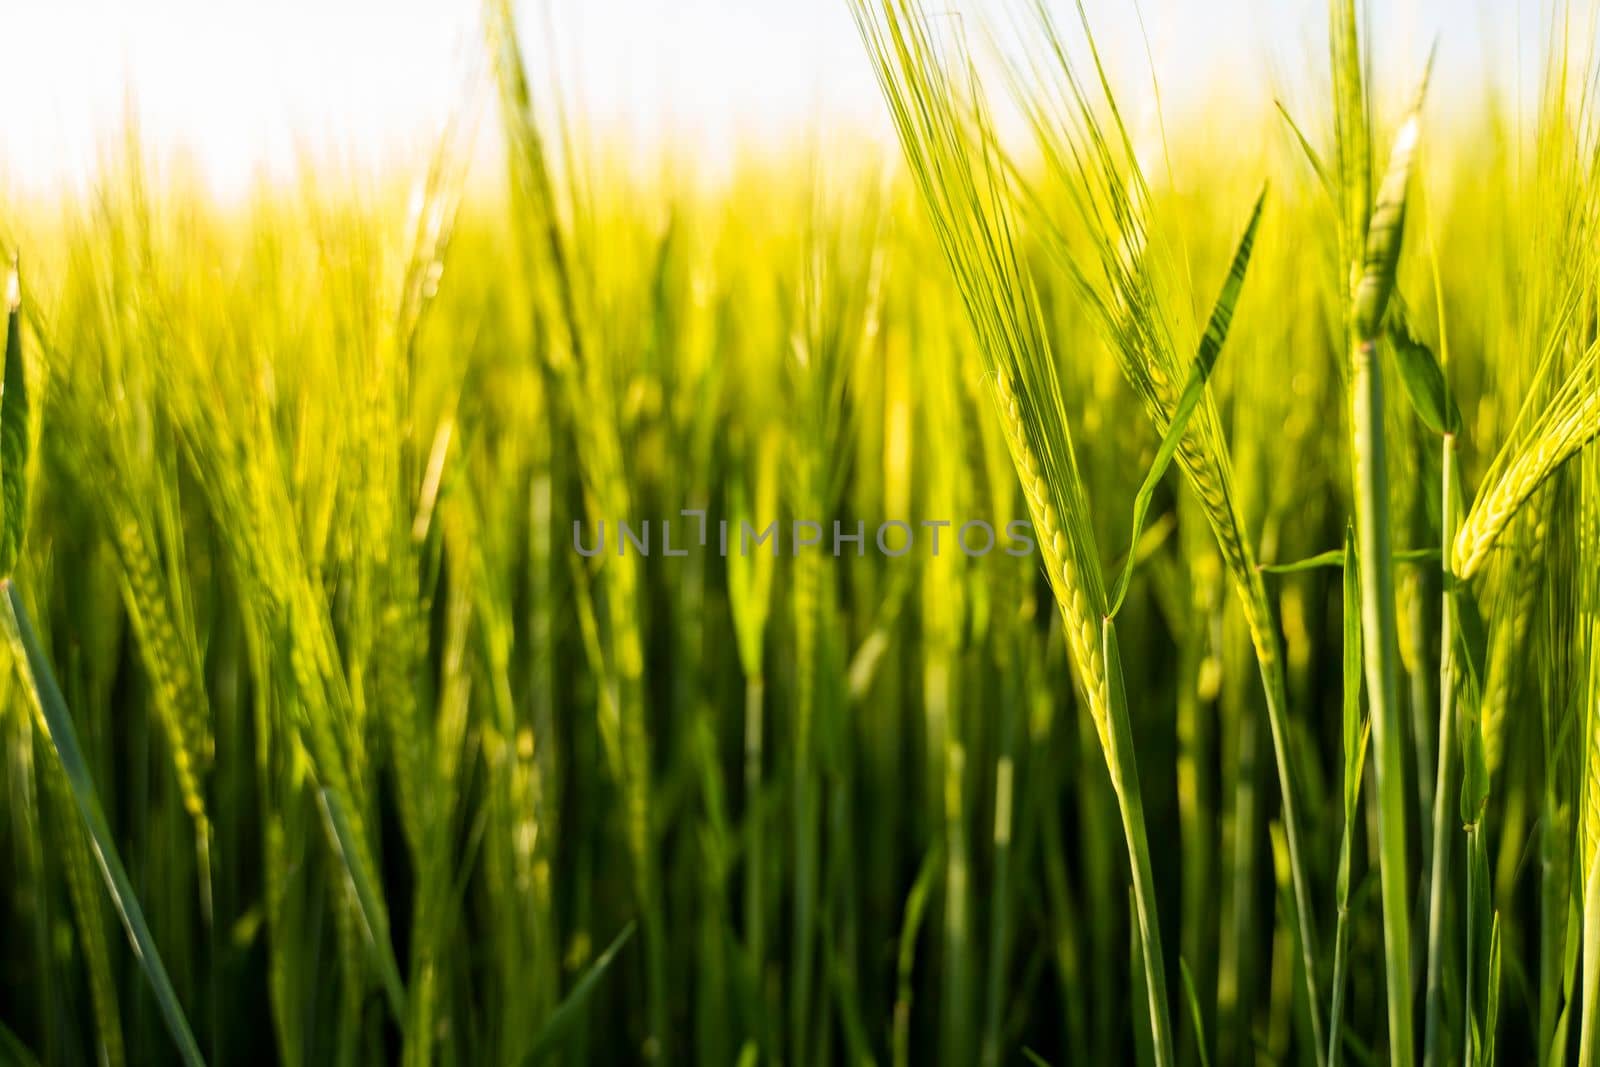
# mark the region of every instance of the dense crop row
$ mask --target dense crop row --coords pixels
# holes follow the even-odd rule
[[[1373,85],[1360,25],[1382,34],[1385,13],[1331,0],[1327,102],[1254,129],[1266,152],[1234,156],[1246,112],[1216,114],[1216,143],[1178,131],[1153,154],[1136,145],[1077,13],[1022,0],[985,50],[912,0],[849,0],[903,152],[881,168],[813,147],[713,183],[680,164],[657,169],[591,144],[513,32],[508,0],[489,0],[485,21],[508,181],[471,174],[473,109],[441,133],[406,199],[319,173],[226,210],[164,178],[131,137],[82,202],[0,204],[0,245],[21,251],[0,400],[0,567],[16,562],[0,617],[0,1061],[41,1062],[530,1063],[1079,1063],[1593,1063],[1600,1048],[1600,388],[1600,59],[1588,15],[1557,12],[1539,101],[1525,123],[1487,99],[1477,128],[1434,131],[1422,54],[1411,85]]]

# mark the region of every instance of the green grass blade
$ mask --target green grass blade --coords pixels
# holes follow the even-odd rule
[[[363,853],[356,847],[356,834],[336,793],[324,787],[319,794],[344,868],[349,874],[356,897],[369,947],[372,951],[391,1011],[398,1022],[405,1019],[406,993],[394,952],[380,889],[373,874],[362,860]]]
[[[630,921],[586,970],[563,1000],[558,1004],[544,1024],[521,1061],[525,1067],[542,1062],[558,1050],[577,1022],[619,953],[634,933],[636,924]]]
[[[1321,158],[1300,126],[1289,112],[1281,100],[1274,100],[1276,108],[1294,134],[1307,160],[1324,191],[1331,195],[1335,190]]]
[[[1259,564],[1257,569],[1263,573],[1283,575],[1301,573],[1324,568],[1340,569],[1348,565],[1346,553],[1341,550],[1329,550],[1296,561],[1280,564]],[[1430,548],[1397,550],[1393,556],[1396,563],[1425,563],[1438,561],[1442,555],[1438,549]]]
[[[1280,575],[1302,573],[1317,569],[1328,568],[1341,568],[1347,565],[1346,553],[1342,550],[1329,550],[1295,561],[1279,564],[1259,564],[1258,569],[1265,573]]]
[[[1403,239],[1410,179],[1420,132],[1421,106],[1432,62],[1430,55],[1414,105],[1396,134],[1385,174],[1368,227],[1363,271],[1354,296],[1351,318],[1359,341],[1371,341],[1376,337],[1393,293]]]
[[[0,1021],[0,1062],[9,1067],[39,1067],[39,1060],[4,1023]]]
[[[1175,1060],[1154,882],[1123,674],[1114,623],[1108,616],[1102,623],[1103,652],[1106,674],[1109,750],[1108,766],[1122,814],[1132,870],[1132,891],[1138,951],[1144,965],[1154,1060],[1158,1067],[1170,1067]]]
[[[1356,544],[1353,530],[1347,527],[1343,574],[1342,681],[1341,718],[1344,766],[1344,814],[1348,825],[1356,818],[1370,725],[1361,715],[1362,657],[1363,650],[1361,592]]]
[[[1411,976],[1410,911],[1405,788],[1405,737],[1398,696],[1399,649],[1396,610],[1383,376],[1377,361],[1376,335],[1393,292],[1403,236],[1408,185],[1419,134],[1421,90],[1417,102],[1399,130],[1367,232],[1365,264],[1351,304],[1350,319],[1354,333],[1351,354],[1351,442],[1355,460],[1356,525],[1360,567],[1366,678],[1371,712],[1378,811],[1378,832],[1390,1056],[1396,1067],[1408,1067],[1414,1060]]]
[[[1155,490],[1175,455],[1193,414],[1197,410],[1228,333],[1246,275],[1268,189],[1264,185],[1255,201],[1247,226],[1239,241],[1190,370],[1188,381],[1175,408],[1156,456],[1135,498],[1130,545],[1127,560],[1110,602],[1109,614],[1114,617],[1122,604],[1130,583],[1145,518]]]
[[[204,1062],[115,845],[67,707],[47,657],[38,640],[15,584],[9,579],[3,579],[8,609],[5,621],[19,667],[24,665],[52,746],[58,756],[90,838],[110,895],[121,917],[136,956],[148,980],[180,1056],[187,1067],[196,1067]]]
[[[1440,623],[1440,690],[1432,832],[1424,1022],[1424,1067],[1442,1063],[1445,935],[1444,920],[1448,858],[1453,835],[1448,800],[1454,770],[1456,705],[1457,598],[1447,556],[1441,554],[1442,588]],[[1459,510],[1455,466],[1455,435],[1449,432],[1444,436],[1441,458],[1441,544],[1447,547],[1452,543]]]
[[[1345,996],[1348,983],[1350,929],[1349,906],[1351,854],[1370,724],[1361,717],[1362,645],[1359,564],[1353,531],[1347,527],[1345,546],[1341,554],[1343,574],[1342,740],[1343,768],[1343,823],[1336,880],[1336,924],[1327,1056],[1328,1067],[1339,1067],[1344,1045]]]
[[[1490,910],[1491,890],[1484,825],[1477,819],[1467,821],[1466,960],[1464,988],[1465,1060],[1476,1067],[1482,1067],[1491,1061],[1485,1054],[1494,1037],[1486,1011],[1490,997],[1489,984],[1486,978],[1493,953],[1493,917]],[[1583,924],[1585,967],[1588,972],[1591,959],[1598,958],[1591,931],[1600,927],[1590,915]],[[1584,1014],[1587,1021],[1593,1001],[1593,973],[1587,973],[1585,980]],[[1580,1042],[1579,1063],[1596,1062],[1585,1037]],[[1594,871],[1592,866],[1585,882],[1593,887]],[[1473,761],[1469,758],[1467,762],[1469,778]]]
[[[3,523],[0,527],[0,576],[9,576],[16,568],[27,518],[28,484],[28,465],[31,448],[29,398],[21,344],[21,302],[19,269],[14,261],[8,280],[8,305],[3,390],[0,394],[0,505],[3,509]]]
[[[1458,432],[1461,424],[1460,413],[1447,387],[1441,367],[1432,350],[1415,337],[1403,313],[1398,313],[1391,317],[1388,328],[1401,380],[1414,411],[1433,432],[1440,435]]]
[[[1496,1054],[1496,1036],[1499,1008],[1502,962],[1502,935],[1500,914],[1496,912],[1492,916],[1489,943],[1486,1000],[1483,1035],[1482,1062],[1489,1067],[1493,1067]]]
[[[1186,998],[1191,1015],[1201,1067],[1210,1067],[1210,1059],[1205,1035],[1203,1014],[1192,974],[1187,961],[1180,956],[1179,963]]]
[[[893,1016],[892,1061],[896,1067],[907,1067],[910,1063],[910,1024],[914,990],[913,980],[917,942],[930,894],[943,869],[943,850],[937,842],[926,854],[907,898],[900,932],[896,965],[897,991]]]
[[[1479,719],[1475,715],[1469,716],[1463,741],[1463,777],[1460,799],[1459,815],[1464,825],[1474,825],[1481,819],[1487,804],[1490,787],[1490,774]]]

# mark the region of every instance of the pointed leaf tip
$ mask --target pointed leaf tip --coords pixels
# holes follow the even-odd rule
[[[1401,304],[1397,303],[1396,313],[1389,318],[1388,330],[1401,380],[1414,411],[1429,429],[1438,434],[1455,433],[1460,429],[1461,416],[1445,380],[1442,369],[1432,350],[1413,334]]]
[[[29,400],[21,343],[20,282],[17,260],[14,256],[7,284],[8,305],[2,385],[0,389],[0,505],[4,506],[0,520],[0,576],[9,576],[16,567],[26,522],[28,491],[28,465],[31,448]]]
[[[1268,182],[1263,182],[1203,334],[1184,389],[1172,413],[1160,446],[1135,499],[1130,548],[1122,573],[1113,590],[1108,618],[1117,614],[1127,593],[1138,554],[1137,550],[1148,508],[1156,488],[1177,451],[1193,414],[1201,404],[1207,383],[1226,340],[1247,272],[1268,191]]]

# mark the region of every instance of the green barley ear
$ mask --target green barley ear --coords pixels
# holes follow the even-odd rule
[[[1164,1067],[1175,1061],[1148,841],[1119,662],[1107,664],[1106,655],[1118,656],[1082,475],[1075,455],[1058,368],[1032,274],[1020,250],[1010,188],[999,167],[997,136],[966,54],[947,55],[936,45],[926,13],[916,0],[851,0],[850,6],[900,140],[909,171],[920,192],[974,332],[1014,465],[1025,494],[1076,674],[1110,774],[1128,848],[1136,907],[1140,957],[1148,962],[1145,983],[1154,1061]]]
[[[1600,345],[1591,345],[1567,376],[1520,446],[1511,441],[1498,455],[1454,541],[1452,552],[1457,579],[1468,581],[1478,573],[1502,532],[1526,501],[1553,473],[1600,432]]]
[[[1088,63],[1075,62],[1045,0],[1030,0],[1022,58],[1006,65],[1013,100],[1032,129],[1045,176],[1072,208],[1072,236],[1062,230],[1043,196],[1013,163],[1014,186],[1049,255],[1085,306],[1145,413],[1164,438],[1182,415],[1188,428],[1176,437],[1175,458],[1216,540],[1249,630],[1264,691],[1296,902],[1295,915],[1310,1027],[1318,1053],[1323,1048],[1322,997],[1318,992],[1317,927],[1302,843],[1305,837],[1296,805],[1283,648],[1261,578],[1234,477],[1230,449],[1214,399],[1203,389],[1185,415],[1188,352],[1180,352],[1162,264],[1173,257],[1155,223],[1154,198],[1113,93],[1082,4],[1076,6]],[[1214,329],[1226,320],[1214,316],[1201,353],[1222,338]],[[1243,254],[1237,254],[1230,285],[1242,282]],[[1218,305],[1230,308],[1226,286]]]
[[[29,399],[21,347],[21,298],[18,260],[14,256],[7,284],[7,323],[3,388],[0,392],[0,504],[3,508],[3,526],[0,530],[0,577],[8,576],[15,570],[27,517],[28,486],[28,465],[31,449]]]
[[[1342,268],[1353,271],[1366,241],[1371,203],[1372,159],[1371,126],[1364,72],[1357,6],[1355,0],[1331,0],[1329,34],[1333,83],[1336,180]]]
[[[1432,63],[1430,54],[1414,104],[1396,135],[1385,175],[1368,225],[1364,268],[1353,298],[1352,319],[1358,340],[1369,341],[1376,337],[1394,289],[1399,257],[1402,246],[1407,204],[1407,192],[1420,130],[1420,113]]]

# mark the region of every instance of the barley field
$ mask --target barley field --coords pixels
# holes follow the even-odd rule
[[[1080,1064],[1600,1064],[1600,160],[1600,25],[1593,5],[1544,0],[1523,99],[1432,82],[1428,39],[1393,47],[1388,4],[1328,0],[1309,95],[1211,103],[1206,124],[1145,121],[1160,85],[1110,75],[1092,4],[844,0],[890,136],[878,147],[813,134],[715,173],[686,153],[627,158],[582,123],[540,33],[540,5],[488,0],[477,15],[478,76],[411,168],[369,182],[317,167],[225,203],[148,149],[131,119],[84,191],[0,198],[0,247],[10,264],[0,426],[0,1064],[33,1064]]]

